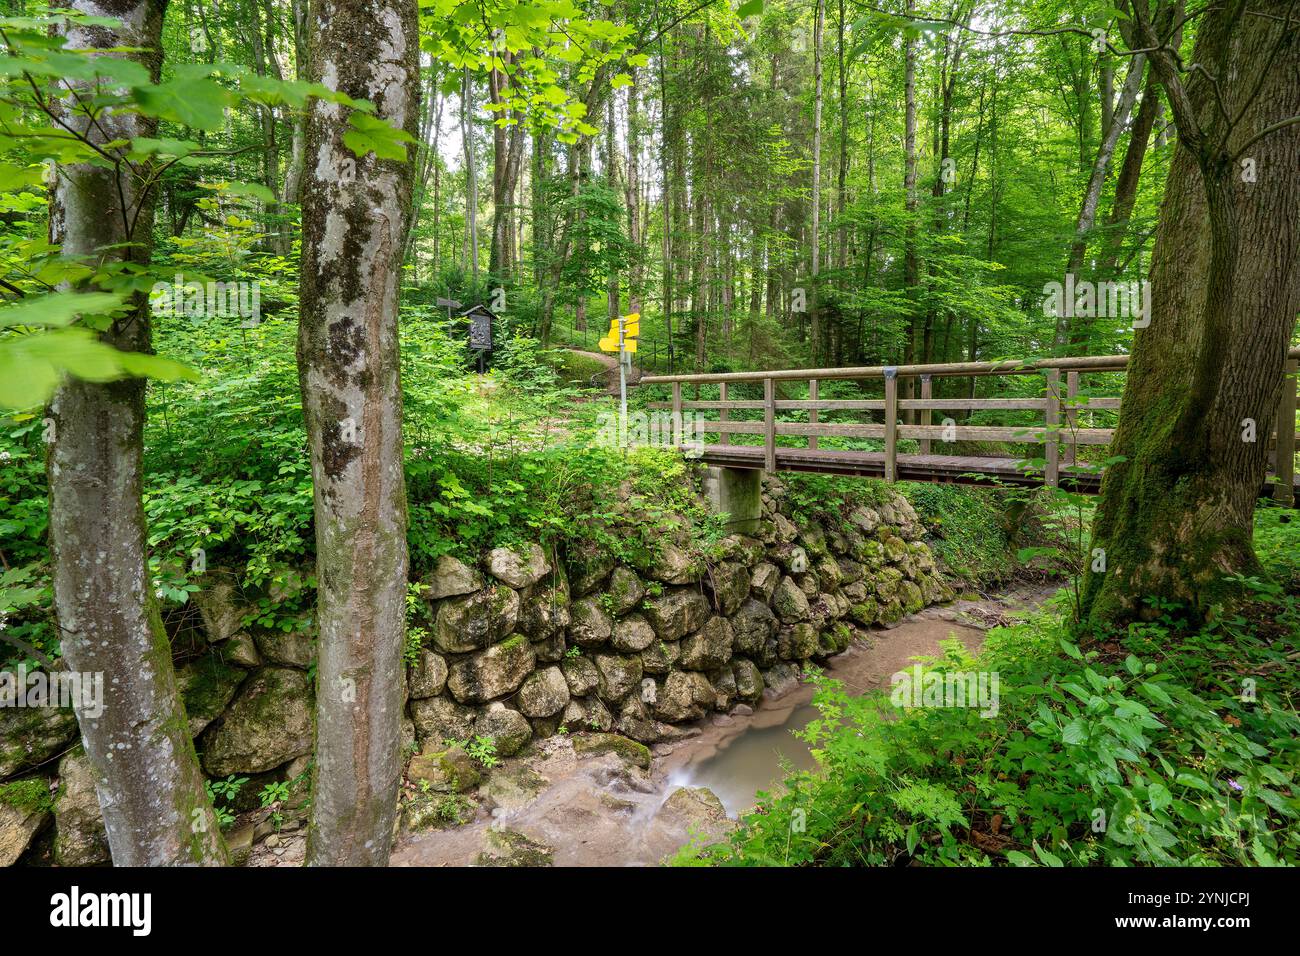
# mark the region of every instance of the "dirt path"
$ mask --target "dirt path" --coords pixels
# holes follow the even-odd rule
[[[772,747],[808,717],[813,688],[800,684],[781,697],[766,694],[756,710],[744,707],[708,718],[688,729],[690,739],[656,746],[650,768],[634,766],[613,753],[596,757],[576,755],[572,740],[560,735],[541,742],[529,756],[503,761],[479,790],[484,803],[475,819],[459,827],[404,836],[391,859],[399,867],[552,862],[561,866],[656,865],[688,841],[692,827],[718,836],[733,824],[722,815],[723,807],[731,815],[748,806],[755,790],[768,788],[776,764]],[[972,653],[982,646],[985,630],[1040,604],[1051,590],[1021,590],[996,598],[927,608],[890,630],[879,630],[830,662],[826,672],[859,693],[888,685],[890,675],[911,665],[913,658],[940,654],[940,642],[956,636]],[[696,796],[697,790],[674,796],[682,787],[704,784],[719,792],[721,807]]]
[[[616,357],[610,353],[585,351],[580,349],[565,347],[565,350],[596,361],[603,365],[608,372],[609,383],[605,390],[611,394],[618,394],[619,388]],[[627,380],[629,385],[634,385],[638,383],[643,374],[643,370],[634,365],[628,371]]]

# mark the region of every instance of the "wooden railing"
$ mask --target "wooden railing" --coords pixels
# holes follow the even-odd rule
[[[720,446],[730,446],[732,434],[761,435],[765,471],[776,471],[778,436],[806,438],[808,450],[817,450],[819,436],[883,440],[884,478],[898,480],[898,439],[917,439],[921,456],[932,456],[935,442],[965,441],[1043,445],[1043,483],[1058,486],[1062,474],[1095,470],[1080,463],[1079,446],[1108,446],[1114,434],[1111,428],[1081,427],[1081,413],[1119,410],[1119,396],[1082,396],[1080,382],[1083,374],[1126,371],[1128,356],[1090,356],[1033,361],[969,362],[922,365],[785,370],[642,377],[641,385],[671,385],[672,402],[651,402],[649,408],[672,410],[675,431],[681,427],[683,412],[717,412],[717,418],[696,423],[706,433],[718,433]],[[1273,466],[1277,484],[1289,499],[1294,480],[1293,465],[1296,446],[1296,369],[1300,349],[1290,350],[1286,365],[1288,378],[1271,432]],[[1011,398],[933,397],[934,380],[947,377],[984,377],[999,375],[1041,375],[1044,380],[1043,395]],[[934,412],[981,410],[1034,411],[1042,415],[1042,425],[1000,426],[934,423]],[[824,381],[883,379],[883,399],[821,399],[819,385]],[[824,422],[819,412],[882,412],[882,422]],[[759,382],[764,386],[762,400],[736,400],[729,397],[729,385]],[[683,400],[682,386],[717,384],[718,400]],[[808,399],[777,399],[777,382],[807,382]],[[736,420],[730,416],[735,411],[762,411],[762,420]],[[907,397],[899,382],[911,380],[919,384],[919,397]],[[781,421],[781,412],[806,411],[808,421]],[[913,420],[900,424],[900,411]]]

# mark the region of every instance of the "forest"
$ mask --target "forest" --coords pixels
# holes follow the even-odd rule
[[[0,0],[0,862],[26,871],[104,866],[277,866],[1272,867],[1300,863],[1300,523],[1295,522],[1300,291],[1300,2],[1281,0],[66,0]]]

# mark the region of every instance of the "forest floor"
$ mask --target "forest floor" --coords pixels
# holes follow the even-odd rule
[[[484,800],[476,817],[460,826],[403,836],[392,857],[393,866],[513,865],[547,861],[560,866],[657,865],[690,841],[693,831],[716,839],[735,826],[721,805],[689,789],[690,784],[709,782],[709,766],[732,748],[761,731],[790,740],[789,731],[801,728],[811,702],[814,687],[802,683],[773,692],[769,690],[755,711],[743,705],[729,714],[716,714],[687,729],[686,739],[654,746],[651,766],[645,770],[612,753],[596,756],[578,755],[569,736],[556,736],[540,742],[523,756],[503,761],[489,773],[478,794]],[[1016,588],[996,597],[929,607],[829,661],[825,673],[861,693],[889,686],[891,675],[910,666],[915,658],[941,655],[940,643],[956,637],[973,654],[982,646],[985,631],[1038,607],[1056,587]],[[767,790],[780,776],[779,759],[765,738],[758,751],[745,756],[748,780],[736,781],[729,766],[723,763],[727,786]],[[741,805],[733,792],[724,802],[732,816]],[[291,864],[302,855],[286,851],[276,862]],[[673,800],[686,783],[689,792]]]
[[[608,371],[608,383],[605,390],[611,394],[618,394],[619,386],[617,371],[617,360],[614,355],[602,352],[591,352],[565,346],[565,351],[600,364]],[[629,385],[635,385],[644,373],[639,367],[633,366],[628,371],[627,381]]]

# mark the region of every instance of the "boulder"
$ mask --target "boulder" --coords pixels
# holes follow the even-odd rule
[[[588,596],[574,602],[571,609],[571,619],[568,630],[568,639],[582,647],[597,647],[608,641],[613,632],[613,621],[599,599],[594,596]]]
[[[810,568],[810,561],[804,548],[789,542],[772,549],[771,556],[784,571],[791,575],[799,575],[808,572]]]
[[[750,703],[756,702],[761,696],[764,688],[763,677],[757,666],[750,660],[743,658],[733,658],[731,666],[737,697]]]
[[[198,609],[209,642],[214,643],[228,640],[239,631],[247,610],[239,595],[238,583],[234,574],[225,570],[211,569],[199,579],[199,590],[192,593],[191,600]]]
[[[210,653],[176,669],[177,684],[184,703],[191,737],[196,737],[214,720],[223,713],[247,675],[245,671],[225,663],[218,653]]]
[[[813,570],[819,585],[819,590],[826,591],[833,591],[839,588],[842,582],[842,578],[838,563],[833,559],[827,557],[821,559],[815,563]]]
[[[413,701],[410,706],[412,718],[417,736],[422,741],[440,744],[445,740],[466,741],[473,737],[476,714],[475,709],[457,703],[446,696],[442,695]]]
[[[711,618],[699,631],[684,638],[681,643],[681,655],[678,665],[688,670],[710,670],[721,666],[730,660],[734,637],[731,623],[725,618],[718,616]]]
[[[520,710],[525,716],[538,718],[552,716],[563,710],[570,700],[570,693],[566,678],[559,667],[551,666],[533,672],[524,680],[517,695],[517,702]]]
[[[603,703],[596,697],[581,699],[571,699],[564,711],[562,724],[570,731],[608,732],[613,725],[613,717]]]
[[[859,506],[848,514],[848,520],[865,534],[872,534],[882,523],[880,514],[873,510],[864,506]]]
[[[584,697],[597,689],[599,682],[599,674],[595,664],[590,657],[583,655],[564,658],[560,666],[571,695],[575,697]]]
[[[247,680],[221,720],[205,731],[203,737],[203,766],[209,777],[224,777],[230,774],[263,773],[309,752],[312,746],[313,721],[312,686],[305,672],[292,668],[266,667]]]
[[[616,650],[627,653],[642,652],[656,642],[657,638],[654,630],[641,614],[632,614],[615,624],[610,642]]]
[[[573,740],[574,752],[581,756],[601,755],[607,753],[614,753],[627,762],[644,769],[649,769],[651,765],[651,755],[649,749],[642,744],[617,734],[602,733],[576,735]]]
[[[723,561],[711,569],[709,576],[718,612],[726,616],[734,614],[747,598],[750,590],[750,573],[744,565],[730,561]]]
[[[547,586],[534,587],[522,597],[516,628],[535,642],[550,638],[562,632],[571,622],[569,587],[562,575],[557,575],[556,582]]]
[[[567,650],[567,643],[563,632],[558,632],[550,637],[543,640],[532,642],[537,661],[543,663],[558,663],[563,659]]]
[[[623,566],[618,566],[613,571],[607,586],[608,606],[613,615],[621,616],[638,607],[645,595],[645,586],[635,572]]]
[[[704,674],[698,672],[674,671],[667,676],[657,693],[653,709],[656,716],[667,721],[676,722],[699,719],[715,704],[716,691]]]
[[[730,820],[721,801],[709,788],[682,787],[674,791],[659,809],[650,825],[652,831],[668,831],[680,833],[702,833],[716,839],[735,826]]]
[[[442,793],[456,793],[465,791],[477,786],[482,776],[478,766],[459,745],[443,749],[432,749],[412,758],[407,768],[407,777],[420,789],[426,789]]]
[[[731,534],[724,538],[719,544],[722,555],[725,559],[737,562],[748,569],[763,559],[764,547],[762,543],[748,536],[737,534]]]
[[[443,555],[437,561],[433,570],[425,575],[421,582],[427,586],[424,596],[431,600],[438,600],[472,593],[481,589],[484,584],[483,575],[450,555]]]
[[[414,700],[422,699],[436,696],[442,693],[448,677],[448,666],[445,657],[425,648],[420,648],[418,664],[409,670],[408,685],[408,696]]]
[[[615,564],[613,557],[601,546],[592,541],[582,541],[570,545],[567,550],[567,564],[569,572],[569,582],[574,596],[582,596],[594,591],[609,575]]]
[[[812,657],[818,650],[818,631],[811,625],[804,622],[787,627],[782,627],[778,635],[778,653],[781,660],[794,661],[801,661]]]
[[[911,614],[920,611],[925,605],[925,600],[921,590],[913,581],[902,581],[899,586],[899,599],[905,613]]]
[[[498,547],[489,552],[486,562],[489,573],[498,580],[515,589],[527,588],[541,580],[551,569],[550,563],[541,547],[535,543],[530,543],[518,549]]]
[[[772,515],[777,540],[782,543],[789,543],[795,541],[800,533],[797,526],[783,514],[778,511]]]
[[[697,588],[688,587],[666,589],[660,595],[649,598],[646,602],[646,616],[659,638],[665,641],[674,641],[700,628],[711,614],[708,602]]]
[[[500,585],[493,585],[465,596],[449,598],[439,603],[434,624],[433,641],[437,649],[445,653],[460,653],[480,650],[510,635],[516,626],[520,604],[519,596],[513,589]]]
[[[908,546],[906,541],[895,535],[890,534],[883,539],[882,543],[887,559],[893,563],[899,563],[909,556]]]
[[[85,752],[79,747],[63,757],[58,767],[59,789],[54,805],[55,827],[54,858],[59,866],[93,866],[111,863],[110,850],[95,787],[94,773]]]
[[[643,674],[640,656],[629,655],[597,654],[594,658],[599,677],[598,684],[598,693],[602,699],[611,702],[619,701],[640,684]]]
[[[758,655],[766,641],[776,632],[777,620],[767,605],[754,599],[748,599],[731,619],[733,635],[733,647],[736,652],[751,655]]]
[[[868,591],[865,582],[858,580],[843,586],[841,592],[846,599],[852,604],[862,601],[868,596]]]
[[[44,778],[36,777],[0,785],[0,867],[10,867],[22,856],[38,833],[43,829],[49,818],[51,802],[48,784]]]
[[[795,584],[804,592],[805,596],[811,600],[817,596],[820,592],[820,586],[818,578],[814,573],[805,573],[794,576]]]
[[[522,635],[515,635],[505,641],[494,645],[481,652],[457,659],[450,665],[447,687],[456,700],[462,703],[483,703],[516,691],[535,667],[535,655],[531,645]]]
[[[698,562],[682,548],[671,542],[663,541],[656,557],[645,568],[647,575],[657,581],[672,585],[684,585],[699,580],[701,570]]]
[[[253,635],[256,646],[262,657],[269,663],[304,668],[309,667],[315,656],[315,637],[311,631],[294,629],[289,631],[277,630],[259,630]]]
[[[788,662],[781,662],[765,670],[762,676],[769,693],[774,697],[780,697],[792,690],[798,685],[799,671],[796,665]]]
[[[674,667],[680,656],[681,650],[680,641],[669,641],[657,640],[641,652],[644,673],[657,675],[666,674]]]
[[[245,632],[240,632],[235,635],[219,648],[223,660],[231,664],[247,669],[256,668],[262,664],[262,660],[252,636]]]
[[[751,579],[751,591],[756,598],[764,603],[770,601],[780,580],[780,571],[775,564],[763,562],[754,567]]]
[[[841,587],[863,580],[863,570],[862,565],[848,558],[841,558],[836,561]]]
[[[809,614],[809,605],[807,596],[790,577],[786,576],[781,579],[773,596],[772,602],[773,610],[783,623],[789,624],[808,619]]]
[[[725,712],[737,696],[737,687],[734,676],[730,666],[724,666],[707,673],[709,683],[713,686],[715,693],[712,705],[715,710]]]
[[[486,848],[475,859],[475,867],[542,867],[552,865],[553,848],[530,838],[521,832],[509,829],[489,829],[485,837]]]
[[[880,606],[874,597],[867,597],[850,607],[849,616],[856,622],[864,627],[877,623],[880,617]]]
[[[485,737],[493,740],[497,754],[506,758],[515,754],[532,738],[532,729],[527,719],[519,712],[507,708],[499,704],[493,704],[476,718],[473,731],[475,737]]]

